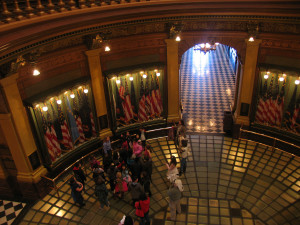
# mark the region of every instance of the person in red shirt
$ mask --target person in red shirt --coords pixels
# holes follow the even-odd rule
[[[145,193],[142,193],[140,196],[140,200],[136,202],[135,203],[135,208],[138,209],[140,207],[144,213],[144,217],[139,217],[141,218],[140,225],[150,225],[149,213],[150,199]]]

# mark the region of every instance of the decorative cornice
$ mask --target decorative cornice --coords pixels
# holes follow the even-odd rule
[[[83,36],[88,35],[92,35],[110,30],[111,32],[111,39],[141,34],[160,33],[166,33],[166,24],[170,22],[175,22],[182,21],[184,24],[182,32],[189,31],[232,31],[247,32],[247,24],[251,21],[255,21],[260,23],[260,32],[296,35],[300,34],[300,17],[282,17],[260,16],[212,16],[208,15],[194,16],[177,16],[160,18],[156,18],[136,20],[122,22],[105,25],[91,27],[78,30],[59,35],[31,44],[9,53],[0,57],[1,64],[16,58],[20,55],[31,51],[36,48],[40,48],[42,52],[47,52],[66,47],[83,44],[84,43]]]

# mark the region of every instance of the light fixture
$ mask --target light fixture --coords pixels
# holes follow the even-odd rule
[[[106,53],[107,52],[111,50],[108,44],[107,46],[106,44],[105,49]]]
[[[33,76],[36,76],[40,75],[40,71],[36,69],[34,69],[33,72]]]
[[[155,69],[154,72],[158,72],[158,69]]]
[[[70,95],[71,98],[75,98],[75,94],[73,93],[71,94]]]
[[[158,76],[159,78],[160,74],[159,71],[158,73],[157,71],[156,76]]]
[[[59,105],[63,102],[59,99],[57,99],[56,103],[57,101],[57,105],[58,103]]]
[[[83,91],[85,91],[83,92],[87,94],[88,93],[88,89],[86,87]]]
[[[130,81],[133,81],[133,77],[131,75],[129,78]]]
[[[43,108],[43,111],[48,111],[48,107],[47,106],[43,106],[42,110]]]
[[[180,42],[181,40],[180,36],[178,34],[175,39],[177,42]]]
[[[267,75],[266,73],[264,76],[264,79],[268,79],[269,77],[268,73]]]
[[[254,37],[250,36],[248,41],[250,42],[254,42]]]
[[[116,83],[119,84],[120,84],[120,80],[121,79],[117,78]]]
[[[35,108],[38,108],[39,106],[39,104],[35,105]]]
[[[295,81],[295,85],[299,85],[300,83],[300,77],[296,80]]]
[[[147,75],[145,74],[143,74],[143,78],[147,78]]]
[[[280,82],[284,81],[284,77],[282,75],[280,78],[279,76],[279,81],[282,81]]]
[[[206,43],[197,44],[194,48],[194,50],[198,50],[204,52],[206,54],[208,52],[216,50],[216,47],[220,44],[216,42],[217,43],[212,43],[212,44],[208,42]]]

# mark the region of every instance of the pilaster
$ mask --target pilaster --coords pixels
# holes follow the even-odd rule
[[[168,92],[168,116],[167,118],[168,122],[178,121],[181,117],[180,114],[180,110],[179,89],[179,75],[178,54],[178,42],[177,42],[173,39],[166,39],[165,41],[167,45],[167,70]]]
[[[90,71],[92,86],[93,94],[95,102],[97,117],[104,116],[102,115],[107,115],[107,109],[105,96],[104,87],[104,79],[102,73],[100,55],[100,49],[92,49],[94,50],[89,50],[85,52],[88,58],[89,67]]]
[[[239,96],[237,104],[237,109],[235,113],[235,122],[236,124],[240,124],[249,125],[250,123],[249,113],[251,108],[253,92],[255,76],[258,56],[258,52],[261,41],[261,40],[256,39],[255,41],[251,42],[249,42],[247,38],[246,40],[246,44],[247,42],[245,61],[243,69],[243,73],[241,75],[239,92]]]

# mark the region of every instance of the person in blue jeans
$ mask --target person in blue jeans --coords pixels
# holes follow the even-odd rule
[[[187,161],[188,153],[189,150],[187,146],[188,141],[187,139],[183,139],[181,142],[181,151],[180,149],[181,155],[181,162],[179,176],[180,176],[184,173],[186,172]]]

